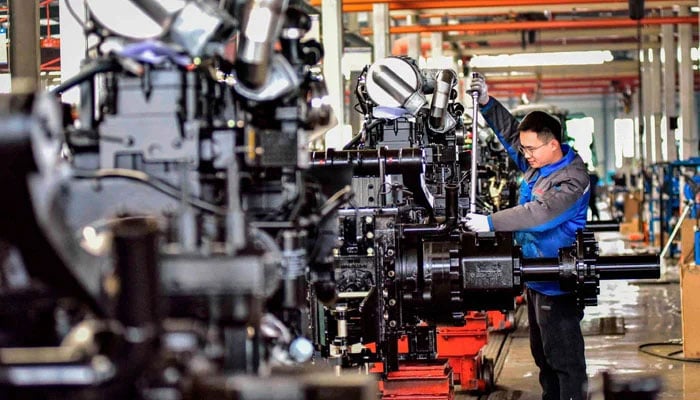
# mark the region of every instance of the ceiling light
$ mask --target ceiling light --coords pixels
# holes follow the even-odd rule
[[[605,62],[609,62],[613,60],[612,53],[608,50],[603,51],[586,51],[564,52],[534,53],[528,53],[507,55],[487,56],[474,56],[470,61],[471,66],[477,68],[503,67],[541,66],[564,65],[582,65],[601,64]]]

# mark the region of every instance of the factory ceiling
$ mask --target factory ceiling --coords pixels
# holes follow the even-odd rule
[[[425,0],[343,0],[345,30],[372,39],[371,18],[361,17],[362,13],[371,12],[376,4],[387,4],[390,12],[393,55],[406,54],[408,34],[420,34],[422,56],[431,57],[431,33],[442,32],[443,54],[457,57],[467,65],[474,56],[512,54],[604,50],[610,50],[614,60],[599,66],[541,66],[498,68],[477,68],[482,72],[490,74],[494,89],[499,95],[516,97],[524,92],[530,95],[564,95],[597,94],[633,90],[638,86],[638,65],[636,57],[639,47],[657,49],[661,46],[661,26],[672,25],[676,39],[679,25],[692,25],[694,46],[698,43],[697,30],[698,24],[697,1],[665,0],[647,1],[605,0],[446,0],[437,2]],[[643,18],[639,21],[631,18],[630,2],[644,5]],[[321,0],[310,0],[313,6],[321,7]],[[699,82],[696,69],[696,87]]]

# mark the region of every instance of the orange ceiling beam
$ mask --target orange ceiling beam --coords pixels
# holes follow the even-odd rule
[[[389,3],[389,10],[456,8],[474,8],[497,7],[501,8],[529,6],[539,6],[584,5],[628,4],[628,0],[501,0],[453,0],[429,2],[422,0],[342,0],[343,12],[365,12],[372,11],[372,4],[378,4]],[[656,0],[654,4],[667,3],[669,7],[679,2],[676,0]],[[320,7],[323,0],[310,0],[309,3],[313,6]],[[425,6],[427,2],[430,6]]]
[[[544,83],[540,85],[534,84],[523,84],[501,85],[493,85],[493,90],[496,91],[504,91],[523,88],[557,89],[585,89],[608,88],[612,86],[610,82],[607,82],[575,84],[577,83],[567,84],[548,84]],[[491,92],[491,87],[489,89]],[[492,86],[491,84],[488,86]]]
[[[570,29],[591,29],[610,28],[633,27],[637,25],[637,21],[627,18],[599,18],[601,19],[546,21],[524,21],[456,24],[452,25],[420,25],[398,26],[390,27],[389,34],[402,34],[432,32],[465,32],[508,31],[533,30]],[[686,17],[668,17],[646,18],[640,20],[643,26],[673,24],[698,24],[698,16],[688,16]],[[365,28],[360,30],[361,35],[372,35],[372,28]]]
[[[489,84],[493,83],[494,85],[501,84],[532,84],[544,82],[552,82],[556,83],[560,82],[567,83],[572,81],[572,78],[562,77],[529,78],[511,77],[504,78],[500,77],[489,77]],[[601,76],[590,77],[587,82],[612,81],[614,80],[619,81],[634,81],[638,79],[638,75],[622,75],[614,76],[607,76],[609,77]]]
[[[608,4],[623,3],[628,4],[628,0],[461,0],[465,8],[492,7],[508,7],[531,6],[561,5]],[[418,2],[421,0],[404,0],[400,1],[392,0],[343,0],[343,5],[350,4],[363,4],[400,3],[407,3]],[[323,0],[310,0],[309,3],[313,6],[320,6]],[[677,0],[656,0],[655,3],[663,2],[667,2],[671,5],[677,3]]]

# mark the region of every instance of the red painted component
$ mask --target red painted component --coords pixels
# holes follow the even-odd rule
[[[60,39],[58,38],[49,36],[44,38],[40,40],[40,44],[42,48],[55,48],[60,49]]]
[[[487,311],[487,318],[489,330],[501,331],[502,330],[512,330],[514,327],[512,322],[507,318],[507,314],[499,311]]]
[[[453,373],[449,363],[444,360],[437,360],[433,362],[408,363],[402,363],[398,371],[389,373],[386,381],[380,381],[380,389],[382,393],[382,399],[410,400],[450,400],[454,399],[454,392]]]
[[[488,342],[488,332],[487,314],[480,312],[470,312],[465,317],[466,321],[465,325],[460,327],[439,327],[437,335],[437,341],[438,357],[447,358],[454,372],[454,381],[460,384],[463,390],[483,390],[485,384],[479,378],[479,373],[481,350]]]

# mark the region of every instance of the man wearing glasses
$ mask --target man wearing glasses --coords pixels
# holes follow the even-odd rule
[[[589,197],[590,182],[586,167],[580,156],[568,144],[562,144],[562,127],[560,121],[546,112],[532,111],[519,123],[501,103],[488,95],[485,78],[479,74],[474,75],[469,92],[476,91],[483,116],[523,174],[520,190],[519,205],[490,215],[468,214],[466,226],[474,232],[512,231],[526,258],[541,257],[557,257],[559,248],[572,245],[577,230],[585,227]],[[530,334],[530,346],[533,357],[540,370],[539,379],[543,391],[542,400],[585,399],[587,379],[583,335],[579,324],[584,312],[577,304],[575,295],[561,289],[558,282],[528,282],[526,291]]]

